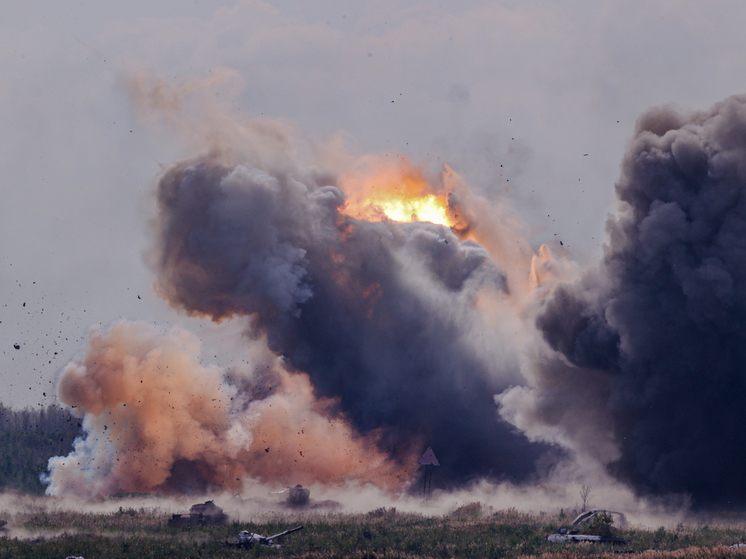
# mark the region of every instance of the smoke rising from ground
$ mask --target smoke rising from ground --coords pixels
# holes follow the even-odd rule
[[[731,97],[705,112],[687,114],[670,107],[653,108],[639,119],[634,137],[623,160],[621,176],[616,186],[621,209],[607,224],[609,239],[599,268],[586,272],[579,281],[559,287],[548,300],[536,323],[546,340],[564,359],[545,354],[537,360],[531,389],[518,388],[502,396],[504,415],[535,438],[565,439],[568,445],[607,464],[610,471],[643,494],[687,493],[699,507],[746,501],[742,431],[746,418],[746,376],[746,177],[746,97]]]
[[[74,450],[69,456],[51,458],[48,494],[91,498],[121,492],[154,492],[162,494],[186,494],[240,490],[246,479],[282,484],[337,483],[345,481],[372,482],[391,491],[401,487],[409,473],[375,450],[375,432],[366,439],[353,432],[343,420],[330,418],[331,401],[314,397],[306,375],[288,375],[277,362],[255,364],[265,377],[254,379],[254,391],[242,389],[240,378],[230,382],[224,370],[200,365],[200,342],[194,335],[176,328],[165,334],[144,323],[119,322],[106,331],[93,329],[86,353],[63,370],[58,389],[59,399],[82,418],[86,436],[76,440]],[[271,392],[261,393],[268,383],[272,386]]]
[[[85,437],[78,440],[73,454],[50,460],[49,493],[97,496],[122,491],[152,491],[170,494],[240,488],[245,480],[284,484],[369,482],[389,492],[404,489],[417,473],[417,457],[428,445],[434,448],[441,464],[437,483],[442,486],[460,485],[483,477],[518,482],[533,478],[558,452],[552,445],[531,442],[500,417],[493,396],[521,381],[519,350],[524,323],[517,312],[519,298],[558,274],[548,249],[537,259],[521,236],[509,233],[515,217],[472,196],[453,170],[431,178],[400,156],[356,156],[343,133],[322,142],[303,137],[290,123],[265,119],[233,121],[206,91],[232,84],[235,75],[217,71],[212,79],[180,86],[142,78],[132,80],[131,91],[144,120],[174,127],[176,136],[203,155],[168,166],[157,180],[152,231],[155,241],[146,258],[156,274],[155,291],[175,309],[219,322],[232,319],[245,322],[245,343],[266,355],[241,374],[200,365],[197,341],[182,332],[160,335],[137,324],[119,323],[109,331],[93,331],[87,352],[63,371],[58,390],[60,399],[84,417]],[[353,216],[348,204],[376,195],[411,180],[420,194],[445,196],[454,228],[425,222],[371,221]],[[502,226],[488,223],[499,214]],[[491,253],[506,256],[499,265]]]
[[[404,488],[416,470],[416,455],[432,445],[441,463],[439,484],[454,488],[484,478],[521,484],[536,479],[577,482],[584,477],[607,485],[609,473],[639,494],[706,506],[746,500],[738,432],[743,421],[744,309],[746,207],[743,200],[746,97],[729,98],[709,111],[689,115],[665,106],[641,116],[616,186],[621,208],[607,223],[609,238],[601,263],[583,272],[543,247],[534,252],[518,216],[478,198],[451,168],[430,176],[399,155],[354,156],[343,133],[322,142],[303,138],[291,124],[262,118],[237,123],[211,102],[182,104],[201,84],[184,90],[144,80],[132,87],[147,119],[162,111],[197,156],[171,165],[157,178],[154,244],[148,256],[157,292],[174,308],[192,316],[244,322],[247,343],[270,355],[245,376],[200,365],[194,342],[174,341],[185,334],[141,333],[142,326],[121,323],[108,332],[94,334],[87,354],[64,370],[59,387],[61,401],[78,407],[87,433],[70,456],[51,460],[50,492],[98,495],[125,490],[178,492],[246,488],[246,480],[283,483],[371,482],[387,490]],[[187,364],[177,397],[155,381],[149,391],[158,402],[152,409],[174,425],[169,443],[146,438],[149,411],[113,398],[130,372],[144,367],[157,379],[161,352]],[[367,210],[399,180],[417,193],[445,197],[451,227],[424,222],[401,223]],[[195,445],[179,442],[184,425],[194,426]],[[204,409],[183,403],[206,396],[218,403]],[[144,479],[139,469],[153,455],[159,464]],[[266,441],[288,441],[275,453]],[[236,79],[218,72],[213,81]],[[308,438],[301,423],[315,426]]]
[[[238,315],[250,317],[251,329],[266,336],[269,349],[283,357],[289,368],[308,374],[317,395],[334,398],[355,429],[363,433],[379,430],[378,448],[399,461],[407,459],[424,444],[436,446],[444,477],[456,483],[487,474],[525,480],[546,447],[530,443],[499,418],[492,396],[519,378],[516,356],[500,356],[501,363],[487,346],[478,351],[473,339],[491,331],[477,308],[480,295],[508,297],[506,278],[484,248],[474,242],[461,240],[446,227],[427,223],[370,222],[349,217],[343,211],[345,196],[328,175],[302,174],[291,168],[271,173],[250,164],[225,167],[215,155],[175,165],[158,182],[159,223],[158,292],[175,307],[218,320]]]

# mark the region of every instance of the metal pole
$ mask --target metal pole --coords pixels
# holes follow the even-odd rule
[[[432,470],[430,465],[426,465],[425,470],[423,484],[423,493],[425,496],[429,496],[431,492],[432,480],[432,474],[433,470]]]

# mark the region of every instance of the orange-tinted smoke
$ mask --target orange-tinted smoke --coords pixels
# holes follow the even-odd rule
[[[247,453],[247,471],[250,476],[265,482],[298,483],[309,485],[314,482],[329,484],[345,481],[371,482],[384,489],[393,490],[399,489],[409,480],[416,469],[416,457],[412,456],[408,467],[398,467],[376,448],[376,434],[364,438],[354,432],[348,423],[330,413],[335,401],[324,398],[314,402],[313,389],[306,374],[290,374],[284,371],[280,373],[282,391],[263,400],[254,402],[251,407],[251,418],[246,422],[254,437],[254,443]]]
[[[281,484],[335,483],[350,480],[373,483],[388,490],[400,489],[410,474],[376,450],[375,436],[359,437],[343,419],[332,415],[333,400],[316,400],[308,378],[275,367],[275,386],[271,395],[261,400],[251,400],[227,381],[219,368],[202,366],[199,361],[200,343],[193,335],[177,328],[164,335],[144,323],[118,322],[108,331],[92,330],[86,354],[65,367],[58,385],[58,398],[84,420],[85,438],[78,438],[70,456],[50,458],[47,493],[57,495],[68,494],[90,498],[119,492],[200,493],[224,490],[240,490],[246,478]]]

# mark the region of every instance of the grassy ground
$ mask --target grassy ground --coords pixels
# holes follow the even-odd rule
[[[532,515],[519,513],[513,510],[493,512],[473,503],[442,517],[430,517],[414,514],[401,514],[392,509],[380,509],[364,515],[335,514],[319,515],[273,515],[255,523],[243,522],[217,527],[186,526],[171,528],[167,526],[168,516],[153,509],[122,509],[112,514],[92,514],[64,511],[42,511],[0,515],[12,525],[11,537],[0,540],[0,558],[62,558],[72,555],[86,558],[170,558],[288,557],[305,558],[437,558],[544,557],[548,559],[567,559],[580,556],[610,554],[622,550],[645,551],[644,556],[651,559],[675,558],[710,559],[722,557],[746,557],[746,550],[728,548],[730,544],[746,541],[746,522],[719,526],[679,526],[674,530],[633,528],[616,529],[617,534],[629,539],[629,545],[612,547],[606,544],[550,544],[545,537],[567,521],[550,515]],[[284,538],[280,549],[257,546],[249,550],[225,547],[223,541],[234,541],[242,529],[271,535],[299,524],[304,524],[305,528]]]

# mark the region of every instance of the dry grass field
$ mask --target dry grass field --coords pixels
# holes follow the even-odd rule
[[[583,543],[551,544],[545,537],[567,522],[567,517],[525,514],[512,509],[495,512],[475,501],[441,516],[401,513],[392,508],[375,510],[365,514],[258,513],[253,521],[235,521],[223,526],[167,526],[170,515],[157,507],[145,508],[120,507],[109,513],[30,508],[16,512],[2,511],[0,517],[8,522],[9,531],[0,542],[0,558],[60,559],[72,555],[86,558],[206,558],[261,557],[392,559],[446,558],[539,557],[546,559],[567,559],[589,555],[609,557],[634,553],[649,559],[709,559],[746,556],[746,548],[731,548],[733,544],[746,541],[746,522],[730,519],[727,523],[704,525],[679,525],[673,529],[635,527],[615,528],[615,533],[630,540],[627,546]],[[241,530],[272,534],[303,524],[304,529],[283,538],[279,548],[256,546],[250,549],[227,547],[224,542],[234,541]]]

